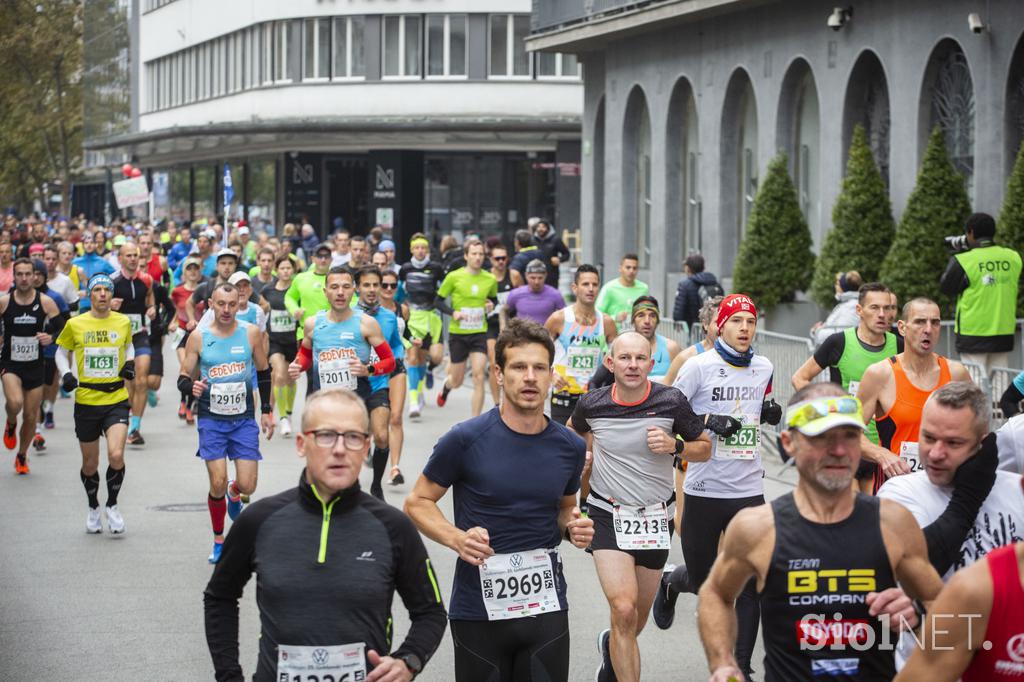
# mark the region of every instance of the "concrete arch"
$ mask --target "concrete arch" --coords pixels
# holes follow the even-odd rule
[[[889,183],[890,153],[890,134],[891,116],[888,81],[884,65],[876,53],[869,48],[860,53],[851,70],[847,83],[843,112],[843,169],[847,162],[854,129],[857,124],[864,126],[876,163],[887,187]]]
[[[812,234],[817,235],[821,227],[820,212],[820,171],[821,139],[820,111],[817,87],[810,64],[802,57],[797,57],[789,65],[783,79],[779,100],[776,127],[776,147],[787,154],[790,174],[796,188],[801,208]]]
[[[651,240],[652,177],[651,158],[651,119],[648,99],[640,85],[634,85],[629,94],[622,123],[622,210],[622,234],[624,251],[638,253],[641,269],[649,266],[652,247]]]
[[[1005,157],[1005,173],[1007,177],[1012,170],[1018,152],[1024,140],[1024,33],[1022,33],[1012,54],[1007,73],[1005,117],[1005,132],[1004,137],[1006,142]]]
[[[750,76],[743,67],[737,67],[730,77],[723,103],[720,140],[720,209],[722,237],[721,242],[724,253],[736,252],[745,229],[745,225],[757,187],[759,172],[758,146],[757,101]]]
[[[969,196],[973,202],[974,190],[975,105],[976,99],[973,75],[965,52],[962,47],[955,39],[947,37],[940,40],[933,49],[928,59],[921,87],[919,105],[919,159],[923,159],[929,135],[935,126],[941,127],[945,134],[947,150],[954,167],[964,176]]]
[[[699,170],[700,166],[699,122],[694,89],[689,79],[684,76],[677,80],[669,100],[666,119],[665,192],[665,210],[666,246],[669,264],[683,260],[688,252],[700,251],[702,247]]]

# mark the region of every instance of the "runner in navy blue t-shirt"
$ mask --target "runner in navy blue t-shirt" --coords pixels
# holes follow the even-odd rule
[[[504,396],[501,407],[455,426],[439,441],[406,503],[406,511],[424,534],[459,553],[449,611],[455,650],[455,680],[471,681],[497,679],[532,680],[536,670],[543,680],[568,680],[569,644],[566,586],[557,547],[564,537],[580,548],[588,547],[593,535],[593,522],[581,515],[576,499],[586,455],[584,441],[561,425],[544,417],[543,409],[550,385],[554,348],[550,337],[541,325],[525,320],[513,320],[497,338],[495,372]],[[454,525],[447,520],[436,505],[449,488],[454,488]]]

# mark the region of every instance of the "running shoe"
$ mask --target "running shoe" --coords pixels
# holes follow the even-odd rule
[[[374,497],[384,502],[384,497],[383,488],[379,485],[371,485],[370,494]]]
[[[443,390],[437,393],[437,403],[438,407],[444,407],[446,403],[446,399]]]
[[[186,415],[186,406],[184,401],[180,402],[177,414],[179,420],[184,420]]]
[[[389,481],[389,485],[400,485],[405,483],[405,480],[398,466],[391,467],[391,475]]]
[[[102,532],[101,513],[99,508],[94,509],[90,508],[87,516],[86,527],[87,533],[94,534],[98,534]]]
[[[420,391],[418,394],[418,401],[419,407],[421,411],[425,408],[426,400],[425,391]]]
[[[280,418],[279,427],[282,437],[290,437],[292,434],[292,429],[289,418],[286,416]]]
[[[214,542],[212,550],[208,558],[208,563],[213,564],[218,563],[221,557],[223,546],[223,542]]]
[[[44,418],[44,427],[47,429],[51,429],[55,428],[55,424],[53,415],[52,411],[45,413]]]
[[[27,456],[20,454],[16,455],[14,467],[17,474],[20,475],[26,475],[31,472],[27,463]]]
[[[598,635],[598,649],[602,659],[601,665],[597,670],[595,677],[596,682],[617,682],[617,678],[614,672],[610,656],[609,642],[610,640],[610,629],[605,629]]]
[[[132,445],[137,445],[142,446],[146,444],[144,439],[139,430],[135,430],[128,433],[127,438],[127,444]]]
[[[195,422],[193,411],[189,408],[186,408],[185,415],[185,420],[188,425],[193,425]]]
[[[120,534],[125,532],[125,522],[116,504],[114,505],[105,507],[106,517],[109,531],[113,534]]]
[[[238,516],[244,507],[244,502],[241,495],[239,495],[234,497],[229,493],[234,482],[230,479],[228,484],[227,505],[227,511],[230,518],[233,522]]]
[[[672,585],[671,577],[676,567],[670,564],[666,566],[662,574],[660,584],[652,608],[652,616],[657,627],[663,630],[669,629],[673,624],[675,612],[675,604],[679,593]],[[680,566],[685,582],[688,582],[685,566]]]
[[[434,386],[434,375],[432,370],[428,369],[425,375],[425,385],[428,390],[432,390]]]
[[[16,423],[12,423],[8,421],[4,430],[3,439],[4,444],[7,448],[12,450],[16,448],[17,444],[16,427],[17,427]]]
[[[410,419],[419,419],[421,416],[421,406],[419,402],[419,398],[418,395],[416,401],[410,401],[409,408],[409,415],[408,415]]]
[[[147,392],[147,402],[150,407],[156,407],[158,403],[158,396],[155,390],[149,389]]]
[[[61,387],[60,389],[59,387],[59,393],[60,397],[66,399],[71,397],[71,394],[67,392]]]
[[[32,444],[34,448],[37,452],[41,451],[45,451],[46,447],[46,443],[44,437],[40,433],[36,433],[33,438]]]

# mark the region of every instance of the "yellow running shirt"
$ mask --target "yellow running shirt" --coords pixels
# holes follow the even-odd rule
[[[106,318],[97,318],[90,312],[70,318],[55,342],[75,355],[79,383],[99,384],[123,382],[119,373],[124,364],[126,349],[132,343],[131,323],[127,316],[112,310]],[[75,400],[80,405],[112,405],[128,399],[128,392],[124,386],[112,392],[80,387],[76,389]]]

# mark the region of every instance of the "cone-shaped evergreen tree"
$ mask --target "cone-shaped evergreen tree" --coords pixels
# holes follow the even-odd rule
[[[971,211],[963,177],[954,169],[948,157],[942,130],[936,127],[931,136],[916,184],[901,218],[892,246],[883,262],[880,277],[897,295],[901,306],[912,298],[921,296],[930,298],[938,302],[946,315],[952,314],[952,302],[939,291],[939,281],[950,255],[943,244],[943,236],[962,234],[964,224]]]
[[[734,290],[750,295],[759,307],[767,309],[781,302],[791,301],[798,290],[805,290],[810,283],[814,266],[811,235],[805,219],[800,210],[796,191],[788,172],[786,154],[780,153],[769,163],[764,180],[757,193],[740,247],[734,273]]]
[[[1019,253],[1024,253],[1024,143],[1022,143],[1017,155],[1015,163],[1005,192],[1004,201],[997,226],[997,243],[1008,248],[1014,249]],[[1018,317],[1024,315],[1024,286],[1018,294]]]
[[[855,270],[861,274],[864,282],[877,281],[882,261],[892,244],[895,229],[890,202],[884,182],[873,157],[864,128],[858,124],[854,129],[846,172],[841,191],[832,212],[833,227],[826,235],[816,263],[811,288],[811,296],[821,307],[830,308],[834,303],[834,279],[837,272]]]

